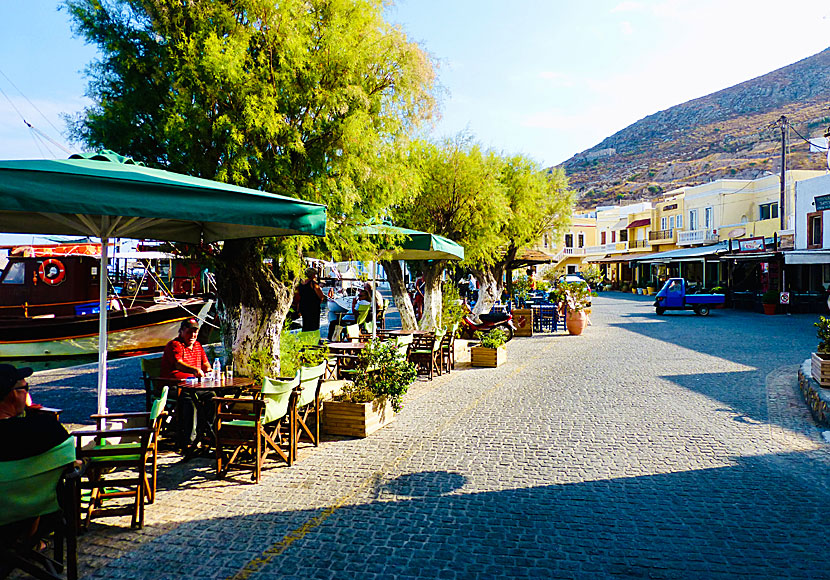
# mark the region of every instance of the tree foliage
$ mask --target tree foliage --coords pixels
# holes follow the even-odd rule
[[[94,103],[73,122],[74,136],[90,148],[108,147],[154,166],[326,204],[330,221],[326,239],[292,238],[226,242],[216,260],[219,288],[229,328],[242,328],[242,335],[228,338],[235,352],[249,353],[265,346],[278,353],[279,333],[301,265],[300,257],[311,246],[326,247],[330,255],[355,254],[358,238],[351,227],[377,216],[406,189],[408,172],[402,163],[405,138],[416,125],[432,113],[434,72],[429,57],[400,31],[383,21],[383,0],[199,0],[65,0],[78,34],[99,47],[102,58],[89,66],[89,96]],[[271,266],[264,265],[263,258],[272,258]]]

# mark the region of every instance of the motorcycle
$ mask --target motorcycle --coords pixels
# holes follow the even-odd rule
[[[502,313],[482,314],[478,316],[482,323],[476,324],[471,317],[471,313],[469,313],[461,320],[460,329],[460,337],[466,339],[475,339],[476,332],[483,332],[487,333],[497,328],[502,328],[506,333],[506,341],[510,341],[513,337],[515,332],[515,326],[512,319],[512,314],[508,313]]]

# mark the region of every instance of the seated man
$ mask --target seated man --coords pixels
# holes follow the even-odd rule
[[[197,318],[188,318],[181,323],[178,336],[169,342],[165,347],[161,363],[160,376],[166,378],[183,379],[197,377],[203,377],[212,370],[203,347],[197,340],[199,326]],[[197,439],[199,433],[212,434],[212,427],[214,407],[212,400],[216,395],[213,390],[206,390],[197,394],[184,393],[178,398],[176,414],[178,433],[178,444],[183,449],[188,449]]]
[[[26,411],[31,407],[26,378],[32,374],[32,368],[19,368],[6,364],[0,364],[0,443],[0,470],[3,462],[20,460],[41,455],[67,440],[71,436],[53,415]],[[37,517],[10,525],[9,529],[0,530],[0,539],[4,542],[20,537],[34,538],[41,518]],[[3,503],[7,498],[0,497],[0,512],[6,513],[11,506],[5,507]]]

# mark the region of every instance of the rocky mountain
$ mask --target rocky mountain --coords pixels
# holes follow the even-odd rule
[[[780,172],[781,132],[773,124],[784,114],[791,124],[787,162],[790,169],[826,169],[826,156],[809,152],[809,145],[800,137],[811,138],[823,135],[830,124],[830,47],[820,53],[762,76],[648,116],[607,138],[595,146],[562,163],[571,184],[579,193],[581,207],[591,207],[601,203],[654,198],[669,190],[686,185],[695,185],[721,178],[753,179],[770,172]]]

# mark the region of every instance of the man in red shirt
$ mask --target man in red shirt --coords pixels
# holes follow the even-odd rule
[[[178,336],[167,344],[162,357],[160,373],[162,377],[181,379],[195,377],[204,377],[206,373],[212,370],[204,350],[200,343],[196,340],[199,328],[198,320],[194,318],[184,320],[181,324]]]
[[[178,336],[167,344],[162,357],[160,375],[166,378],[182,379],[196,377],[203,377],[212,369],[202,346],[196,339],[199,327],[197,318],[189,318],[181,323]],[[212,436],[212,425],[214,413],[213,399],[216,395],[214,391],[207,389],[196,392],[190,391],[182,393],[177,400],[176,415],[178,442],[180,448],[186,452],[192,450],[200,433]],[[184,459],[190,459],[187,454]]]

